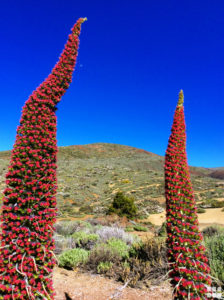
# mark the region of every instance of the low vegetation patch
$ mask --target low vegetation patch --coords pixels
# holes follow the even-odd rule
[[[61,267],[72,269],[79,266],[86,270],[97,273],[125,282],[129,281],[129,285],[133,287],[139,287],[143,284],[147,287],[150,283],[155,284],[164,279],[168,270],[168,266],[166,256],[166,246],[165,241],[166,237],[166,226],[164,222],[157,232],[158,236],[153,238],[142,241],[137,237],[124,231],[124,229],[117,227],[102,226],[95,222],[91,223],[77,221],[70,224],[63,222],[66,226],[63,230],[59,225],[57,230],[65,235],[56,234],[56,255],[58,255],[59,265]],[[204,238],[204,242],[208,250],[209,263],[212,271],[212,276],[217,279],[214,284],[224,287],[224,232],[224,228],[217,226],[209,226],[202,231]],[[131,227],[126,227],[136,231],[136,226],[143,227],[143,226],[136,224]]]
[[[214,284],[224,287],[224,229],[223,227],[215,226],[211,226],[203,230],[204,240],[208,253],[209,260],[211,269],[211,275],[219,281],[215,280]]]
[[[99,238],[100,237],[96,234],[87,234],[86,232],[81,231],[73,233],[72,237],[75,247],[80,247],[89,250],[93,247]]]
[[[67,250],[60,255],[59,258],[59,266],[62,267],[70,269],[72,269],[78,266],[87,262],[89,256],[89,252],[83,249],[77,248],[78,249],[73,249]]]
[[[136,231],[138,231],[147,232],[148,230],[149,229],[145,227],[140,225],[136,225],[132,228]]]

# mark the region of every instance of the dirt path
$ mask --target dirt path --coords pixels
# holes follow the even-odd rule
[[[98,300],[141,300],[171,300],[171,290],[169,284],[166,282],[159,286],[152,286],[149,290],[145,291],[138,289],[131,288],[127,287],[122,290],[123,285],[110,279],[105,278],[99,275],[94,275],[83,273],[79,273],[59,268],[55,268],[53,275],[54,286],[56,291],[56,295],[55,300]],[[66,299],[65,292],[69,296]]]

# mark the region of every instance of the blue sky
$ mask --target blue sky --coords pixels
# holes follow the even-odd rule
[[[82,25],[81,39],[77,64],[73,78],[73,82],[58,106],[58,145],[61,146],[99,142],[118,143],[138,147],[164,156],[166,149],[178,96],[179,90],[183,88],[185,97],[185,111],[187,127],[187,149],[189,165],[212,167],[224,166],[223,112],[224,108],[224,2],[220,0],[194,0],[175,1],[171,0],[116,0],[110,1],[90,0],[72,1],[46,0],[23,0],[17,1],[8,0],[1,3],[0,18],[0,29],[1,43],[0,52],[1,62],[0,75],[1,107],[0,130],[0,150],[12,149],[23,105],[30,94],[47,76],[58,59],[73,25],[79,17],[87,17],[88,21]]]

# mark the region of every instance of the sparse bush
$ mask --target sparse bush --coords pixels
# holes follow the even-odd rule
[[[71,269],[78,266],[78,265],[86,263],[88,259],[89,255],[89,251],[84,250],[84,249],[77,248],[75,249],[71,249],[64,252],[59,256],[59,266],[62,267],[66,268]]]
[[[107,272],[112,268],[113,264],[114,263],[110,262],[106,261],[107,262],[100,262],[97,267],[97,273],[105,273]]]
[[[211,237],[218,234],[219,232],[218,228],[214,226],[209,226],[205,228],[202,230],[202,233],[205,238],[206,237]]]
[[[86,213],[86,214],[94,212],[93,211],[93,207],[89,205],[84,205],[80,207],[79,210],[80,213]]]
[[[121,259],[120,255],[116,252],[112,251],[110,247],[108,247],[108,245],[104,243],[100,243],[102,244],[98,244],[91,250],[87,266],[86,266],[89,270],[97,272],[97,267],[100,263],[104,262],[105,263],[109,261],[112,263],[115,263],[120,261]]]
[[[164,239],[149,240],[143,243],[144,242],[135,243],[130,247],[120,240],[112,238],[106,243],[97,244],[91,251],[87,264],[84,266],[89,270],[104,274],[109,277],[126,282],[126,281],[130,279],[129,286],[139,286],[139,281],[145,282],[146,285],[149,280],[158,283],[167,272],[166,249]]]
[[[133,235],[127,234],[123,229],[118,227],[113,227],[105,226],[96,231],[96,234],[98,234],[100,238],[103,242],[105,242],[112,238],[114,238],[119,239],[123,241],[127,244],[131,245],[134,241],[135,240]]]
[[[224,201],[222,201],[212,200],[211,203],[212,208],[223,208],[224,206]]]
[[[223,208],[224,206],[224,201],[212,200],[207,200],[209,201],[204,201],[200,203],[200,207],[203,208]]]
[[[120,239],[112,238],[107,242],[108,247],[112,250],[111,251],[115,253],[122,258],[128,258],[129,254],[129,248],[127,244],[121,240]]]
[[[76,246],[71,236],[63,236],[55,234],[54,236],[55,242],[55,249],[54,251],[56,255],[60,254],[64,251],[66,250],[75,248]]]
[[[140,225],[135,225],[134,228],[135,231],[141,231],[146,232],[149,230],[145,227]]]
[[[166,237],[166,233],[167,235],[166,230],[166,222],[163,222],[163,223],[159,229],[157,233],[159,235],[157,236]]]
[[[134,228],[132,227],[126,227],[125,230],[125,232],[133,232],[134,230]]]
[[[125,216],[129,218],[133,218],[136,216],[137,212],[137,208],[134,202],[134,198],[132,197],[125,196],[123,192],[117,192],[115,196],[111,205],[108,210],[108,214],[114,213],[120,216]]]
[[[221,281],[222,286],[224,286],[224,234],[216,233],[217,234],[205,236],[205,243],[207,250],[208,253],[212,276],[213,276]]]
[[[166,248],[165,239],[163,238],[152,238],[154,239],[149,239],[144,242],[137,243],[133,245],[129,252],[131,256],[135,256],[144,261],[148,261],[156,263],[161,263],[164,268],[167,264]]]
[[[197,213],[205,213],[207,211],[203,208],[199,208],[201,207],[197,208]]]
[[[148,260],[147,262],[139,260],[138,258],[133,258],[133,257],[128,260],[128,262],[123,262],[117,266],[116,267],[114,271],[118,276],[119,274],[119,279],[123,281],[123,282],[127,282],[129,279],[129,286],[134,287],[136,287],[139,281],[149,278],[151,270],[150,262]]]
[[[80,223],[77,221],[59,221],[61,222],[57,222],[54,227],[55,227],[55,230],[59,235],[68,236],[72,234],[77,231],[77,230],[80,226]]]
[[[96,234],[87,234],[86,232],[80,231],[79,232],[75,232],[72,236],[73,241],[77,248],[78,247],[85,248],[85,249],[90,250],[95,244],[99,238],[100,237]]]

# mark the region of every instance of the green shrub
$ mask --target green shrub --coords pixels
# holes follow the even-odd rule
[[[220,233],[212,236],[208,236],[204,239],[206,247],[208,251],[209,259],[211,270],[211,274],[222,282],[222,285],[224,285],[224,236],[223,232],[221,235]]]
[[[201,207],[197,208],[197,213],[205,213],[207,211],[203,208],[199,208]]]
[[[55,230],[57,234],[65,236],[68,236],[74,233],[78,228],[80,223],[78,222],[80,221],[60,221],[55,224]]]
[[[125,232],[133,232],[134,230],[134,228],[132,227],[126,227],[125,230]]]
[[[158,233],[157,231],[158,236],[162,237],[166,237],[167,234],[166,229],[166,222],[163,222],[163,223],[159,229],[158,228]]]
[[[80,207],[79,210],[80,213],[87,213],[85,214],[89,213],[89,214],[93,212],[93,207],[89,205],[84,205]]]
[[[83,249],[76,248],[76,249],[67,250],[60,255],[58,261],[59,259],[59,266],[62,267],[71,269],[77,267],[78,265],[86,263],[88,259],[89,255],[89,251],[87,251]]]
[[[145,283],[147,287],[150,281],[154,284],[157,284],[162,281],[167,273],[167,266],[165,240],[161,238],[151,239],[144,242],[140,242],[133,244],[130,248],[121,241],[113,238],[106,243],[102,243],[97,245],[91,250],[88,262],[85,266],[88,270],[94,271],[98,273],[104,274],[108,277],[125,282],[129,281],[129,285],[133,287],[140,287]]]
[[[116,263],[116,264],[125,259],[129,257],[129,247],[126,243],[121,240],[113,238],[111,238],[105,243],[96,244],[95,247],[91,250],[88,262],[88,264],[86,267],[90,270],[94,270],[98,272],[98,266],[102,263],[106,263],[109,261],[112,263]]]
[[[129,246],[123,241],[119,239],[113,238],[112,238],[107,241],[107,245],[111,250],[114,254],[115,253],[122,258],[128,258],[129,254]]]
[[[114,267],[114,272],[119,275],[119,279],[120,279],[124,282],[125,282],[129,281],[129,285],[132,287],[136,287],[139,281],[143,281],[148,279],[150,275],[151,269],[150,263],[148,260],[147,262],[140,260],[137,258],[132,257],[128,259],[128,262],[123,262],[119,265]]]
[[[86,266],[87,269],[93,271],[97,272],[97,268],[100,263],[105,263],[109,261],[112,263],[116,263],[120,261],[121,259],[120,255],[117,253],[111,250],[111,248],[105,243],[101,243],[96,245],[95,246],[90,252],[88,263]]]
[[[79,232],[75,232],[72,236],[72,238],[76,246],[76,247],[87,248],[89,251],[92,247],[96,242],[99,238],[100,237],[96,234],[87,234],[86,232],[80,231]]]
[[[212,208],[223,208],[224,206],[224,201],[222,201],[212,200],[211,203]]]
[[[129,218],[133,218],[136,216],[137,212],[137,208],[134,202],[134,198],[132,197],[125,196],[123,192],[117,192],[115,196],[111,205],[108,210],[108,214],[115,213],[120,216],[125,216]]]
[[[158,238],[149,239],[143,242],[137,243],[133,245],[129,252],[131,256],[135,256],[140,259],[145,261],[156,262],[161,262],[163,266],[164,265],[165,265],[167,261],[165,238],[161,237],[162,238],[156,237]]]
[[[97,272],[100,273],[105,273],[110,270],[113,265],[113,263],[111,262],[105,261],[107,262],[100,262],[97,267]]]
[[[135,225],[134,228],[135,231],[141,231],[146,232],[149,230],[145,227],[140,225]]]

